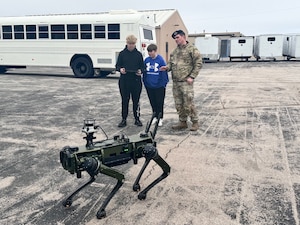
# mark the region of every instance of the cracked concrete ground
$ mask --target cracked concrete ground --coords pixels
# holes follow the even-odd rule
[[[280,62],[222,62],[205,64],[195,82],[195,99],[200,119],[200,128],[198,132],[181,131],[173,132],[170,128],[177,120],[171,90],[173,82],[168,83],[165,105],[164,127],[159,128],[156,138],[159,154],[171,165],[171,172],[169,176],[148,192],[146,200],[138,200],[137,193],[132,191],[132,185],[145,160],[139,159],[137,166],[131,162],[114,168],[125,173],[125,183],[106,208],[107,217],[98,221],[96,212],[117,181],[100,174],[93,184],[80,192],[70,208],[64,208],[61,201],[88,178],[87,173],[80,179],[64,170],[59,161],[59,151],[66,145],[79,146],[85,144],[81,130],[84,118],[93,117],[105,131],[109,137],[122,133],[130,135],[142,132],[151,115],[149,102],[144,89],[141,98],[141,114],[144,127],[135,127],[131,111],[128,120],[128,126],[123,129],[117,127],[121,113],[118,86],[118,75],[112,75],[105,79],[75,79],[69,69],[31,68],[24,70],[14,70],[0,76],[0,172],[0,224],[89,224],[107,224],[204,225],[275,225],[299,225],[300,203],[300,65],[299,61],[284,61]],[[141,180],[141,186],[145,187],[161,174],[160,168],[151,162]],[[106,138],[100,131],[97,135],[97,140]]]

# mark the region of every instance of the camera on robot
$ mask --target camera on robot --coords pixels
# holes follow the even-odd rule
[[[95,119],[87,118],[89,119],[85,119],[84,122],[84,124],[82,130],[82,132],[86,133],[84,134],[89,134],[96,133],[98,131],[99,127],[98,125],[95,125]]]

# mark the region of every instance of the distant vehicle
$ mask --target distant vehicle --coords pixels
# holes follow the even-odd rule
[[[283,50],[283,56],[284,56],[289,60],[293,58],[300,58],[300,34],[292,34],[290,35],[284,35]]]
[[[246,61],[253,56],[254,42],[254,37],[252,36],[247,36],[249,37],[243,36],[245,37],[234,37],[230,38],[230,51],[229,55],[230,61],[233,59],[239,58],[240,59],[245,59]]]
[[[266,34],[264,35],[260,35],[255,37],[254,53],[254,57],[255,57],[257,61],[261,59],[263,60],[268,59],[274,60],[274,61],[283,59],[283,35],[279,34]]]
[[[211,35],[207,35],[204,37],[199,37],[195,38],[195,45],[199,50],[204,61],[219,61],[220,57],[221,47],[221,43],[220,39],[216,37],[212,37]]]
[[[119,52],[126,46],[126,38],[129,34],[133,34],[138,38],[137,49],[141,51],[144,57],[148,56],[147,51],[147,46],[151,43],[156,43],[155,26],[154,15],[148,14],[131,10],[124,11],[121,10],[104,13],[84,14],[47,15],[35,16],[13,17],[0,17],[0,73],[4,73],[10,68],[26,68],[26,66],[69,67],[71,67],[75,76],[81,78],[88,78],[96,75],[104,77],[111,73],[115,73],[115,65]]]

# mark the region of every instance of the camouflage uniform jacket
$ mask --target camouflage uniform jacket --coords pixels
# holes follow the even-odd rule
[[[197,77],[202,66],[202,58],[200,53],[198,49],[194,46],[188,42],[186,43],[188,44],[181,46],[177,46],[177,48],[171,53],[170,58],[170,59],[167,65],[168,69],[168,71],[172,71],[172,77],[173,81],[184,81],[189,77],[193,78],[194,79]]]

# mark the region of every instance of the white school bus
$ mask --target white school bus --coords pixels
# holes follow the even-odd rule
[[[38,16],[8,17],[4,17],[0,18],[0,73],[4,73],[11,68],[25,68],[29,66],[64,67],[71,67],[74,73],[75,77],[86,78],[96,75],[104,77],[115,71],[115,65],[119,52],[124,49],[126,42],[126,37],[131,34],[135,35],[138,40],[136,46],[138,50],[142,52],[143,56],[147,57],[147,46],[151,43],[156,43],[154,15],[130,10],[125,11],[113,11],[105,13],[89,14],[44,15]]]

